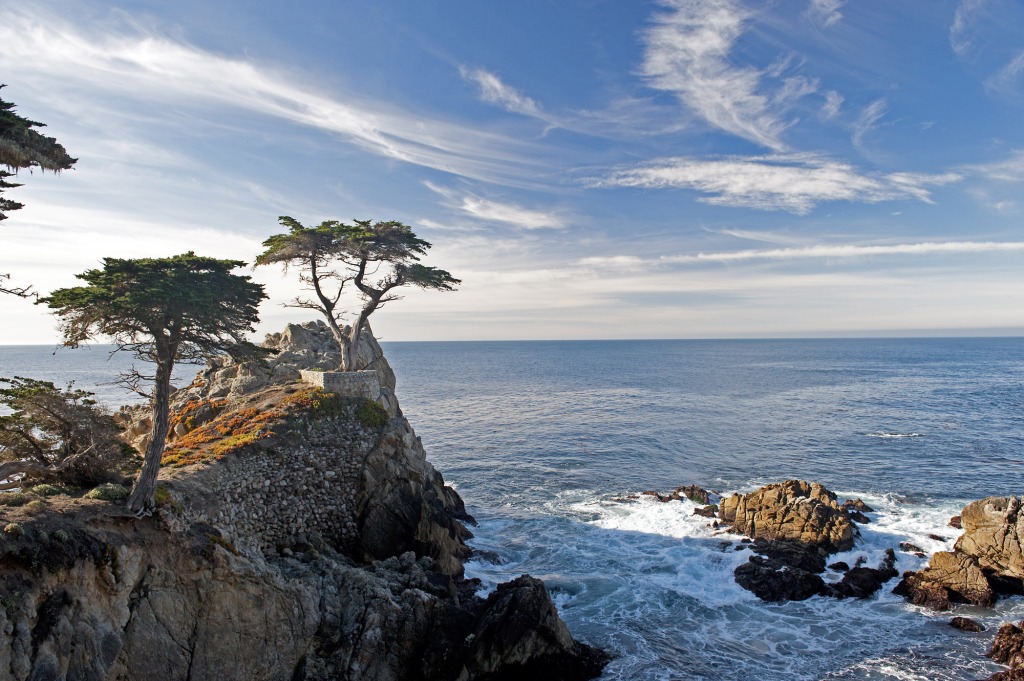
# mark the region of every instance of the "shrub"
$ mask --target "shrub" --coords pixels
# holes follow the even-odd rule
[[[4,506],[15,507],[22,506],[32,500],[34,498],[28,494],[21,492],[0,492],[0,506]]]
[[[43,510],[46,506],[45,502],[39,499],[36,499],[27,503],[24,508],[28,511],[34,514],[39,512]]]
[[[60,487],[53,485],[44,483],[44,484],[37,485],[31,488],[31,493],[38,496],[47,497],[65,493],[65,490]]]
[[[113,502],[122,500],[128,497],[130,491],[123,486],[113,483],[108,483],[96,487],[85,494],[87,498]]]
[[[387,423],[389,419],[388,413],[380,404],[373,400],[363,399],[356,410],[356,417],[364,427],[372,429],[379,429],[384,427]]]
[[[54,540],[61,542],[65,542],[69,539],[69,535],[66,531],[62,529],[58,529],[52,535]]]
[[[19,524],[13,522],[8,524],[3,528],[3,532],[14,537],[19,537],[23,535],[24,531],[23,527]]]

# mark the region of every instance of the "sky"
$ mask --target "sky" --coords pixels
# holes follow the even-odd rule
[[[434,245],[423,263],[446,269],[463,281],[456,293],[415,291],[374,313],[374,331],[384,340],[699,338],[904,335],[1024,335],[1024,4],[1016,0],[663,0],[373,1],[38,0],[0,3],[0,81],[19,114],[44,123],[79,163],[60,175],[20,172],[24,186],[4,194],[27,205],[0,224],[0,271],[43,292],[76,284],[75,274],[100,265],[102,257],[161,257],[186,252],[252,262],[285,214],[311,226],[328,219],[400,220]],[[56,321],[43,306],[0,295],[0,343],[57,343]],[[258,331],[270,332],[314,314],[282,305],[302,293],[294,272],[264,267],[243,270],[268,288]]]

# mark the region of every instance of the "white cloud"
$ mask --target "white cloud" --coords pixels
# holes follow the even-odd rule
[[[736,67],[730,58],[730,53],[744,30],[744,23],[751,14],[735,0],[663,0],[670,12],[655,15],[655,25],[644,33],[645,57],[641,71],[651,87],[673,93],[688,107],[712,126],[777,151],[786,148],[780,137],[788,124],[781,117],[788,106],[815,88],[817,84],[810,80],[792,81],[772,96],[762,93],[762,77],[769,72],[750,67]]]
[[[834,258],[847,258],[886,255],[911,255],[956,254],[994,252],[1024,252],[1024,242],[974,242],[956,241],[954,242],[926,242],[906,244],[876,245],[853,245],[847,244],[806,246],[806,247],[702,253],[690,255],[667,256],[660,258],[659,262],[682,264],[709,262],[723,263],[756,260],[780,260]]]
[[[811,0],[810,4],[808,8],[808,12],[812,17],[821,22],[827,27],[831,26],[839,22],[844,17],[840,10],[845,4],[845,0]]]
[[[963,57],[970,49],[973,38],[972,34],[975,15],[988,0],[961,0],[956,10],[949,32],[949,39],[951,47],[957,55]]]
[[[826,101],[822,108],[822,114],[827,121],[838,115],[844,101],[844,97],[836,91],[832,90],[825,93]]]
[[[863,146],[864,137],[877,127],[877,122],[885,115],[887,108],[887,101],[883,98],[875,101],[863,109],[857,120],[851,125],[852,133],[852,142],[855,147],[860,148]]]
[[[989,179],[1004,182],[1024,182],[1024,150],[1014,150],[1006,160],[985,164],[968,166],[966,170],[975,172]]]
[[[886,175],[861,173],[849,164],[810,154],[777,154],[757,157],[725,157],[710,159],[683,157],[668,158],[618,170],[606,177],[591,181],[592,186],[610,186],[652,188],[679,188],[692,189],[705,194],[700,200],[709,204],[786,211],[805,215],[820,203],[830,201],[853,201],[873,203],[890,200],[913,199],[931,202],[926,186],[948,184],[962,179],[957,174],[927,175],[900,173]]]
[[[568,225],[558,211],[549,211],[527,208],[516,204],[496,201],[466,192],[461,192],[425,181],[425,186],[446,199],[449,206],[477,220],[488,222],[499,222],[525,229],[563,228]]]
[[[470,69],[464,66],[459,68],[461,76],[465,79],[475,83],[479,86],[481,99],[486,102],[499,105],[508,111],[546,120],[549,120],[536,101],[503,82],[497,75],[482,69]]]
[[[1022,73],[1024,73],[1024,50],[1020,50],[1006,65],[997,72],[985,80],[985,87],[989,90],[995,92],[1005,92],[1014,88],[1017,84]]]
[[[0,70],[19,73],[22,78],[51,79],[55,102],[66,99],[69,87],[133,100],[152,111],[154,102],[172,102],[177,106],[213,106],[248,111],[335,134],[365,150],[381,156],[473,178],[494,180],[527,175],[526,144],[478,130],[398,110],[379,102],[361,100],[350,93],[329,94],[301,86],[295,76],[265,64],[222,56],[158,35],[143,33],[136,27],[105,33],[70,27],[53,16],[33,15],[29,10],[5,7],[0,12]]]

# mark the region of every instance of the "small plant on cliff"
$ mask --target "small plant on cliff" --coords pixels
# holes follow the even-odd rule
[[[389,417],[387,411],[379,404],[375,400],[364,399],[359,405],[356,410],[356,417],[364,427],[371,429],[378,429],[382,428],[387,424]]]
[[[3,529],[3,532],[8,535],[15,537],[20,537],[24,532],[23,528],[20,524],[12,522],[7,524]]]
[[[232,274],[232,270],[245,264],[239,261],[208,258],[189,253],[166,258],[125,259],[105,258],[103,267],[76,276],[88,285],[57,290],[39,301],[49,306],[60,318],[64,344],[71,347],[96,338],[112,337],[120,350],[130,351],[138,358],[155,364],[155,376],[146,376],[134,371],[126,380],[137,388],[140,380],[152,380],[151,403],[153,411],[153,429],[141,472],[128,501],[129,508],[138,515],[149,515],[155,507],[154,490],[169,427],[170,380],[174,364],[179,361],[205,358],[227,353],[237,357],[260,355],[260,350],[244,340],[258,319],[257,306],[266,296],[261,286],[252,282],[249,277]]]
[[[85,497],[105,501],[120,501],[128,497],[128,490],[124,487],[120,485],[112,483],[108,483],[96,487],[85,494]]]
[[[299,280],[315,293],[315,298],[296,298],[289,306],[317,310],[324,316],[341,350],[340,370],[354,372],[360,337],[371,314],[386,303],[400,298],[395,289],[407,286],[451,292],[461,282],[444,270],[419,264],[418,259],[431,247],[430,243],[416,236],[410,227],[398,221],[373,222],[356,220],[353,226],[336,220],[328,220],[315,227],[306,227],[293,218],[281,215],[279,221],[289,232],[270,236],[263,244],[265,251],[257,257],[255,265],[281,264],[286,271],[289,266],[300,267]],[[346,285],[351,282],[358,292],[362,302],[357,318],[344,330],[340,323],[342,315],[338,305]]]

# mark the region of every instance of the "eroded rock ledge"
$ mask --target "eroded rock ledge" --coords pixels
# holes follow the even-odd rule
[[[336,351],[324,325],[293,326],[267,340],[281,352],[264,364],[215,363],[174,396],[175,427],[161,479],[158,516],[140,521],[126,515],[116,503],[54,496],[36,507],[0,507],[3,525],[16,521],[17,531],[3,533],[0,551],[0,678],[37,681],[226,680],[496,680],[500,679],[581,680],[596,677],[607,660],[606,654],[573,640],[540,581],[526,576],[500,586],[484,600],[462,576],[470,519],[461,500],[431,465],[394,396],[394,376],[370,333],[360,348],[362,367],[378,371],[381,393],[376,400],[326,396],[294,382],[300,369],[333,367]],[[138,442],[145,437],[144,413],[130,410],[120,415]]]

